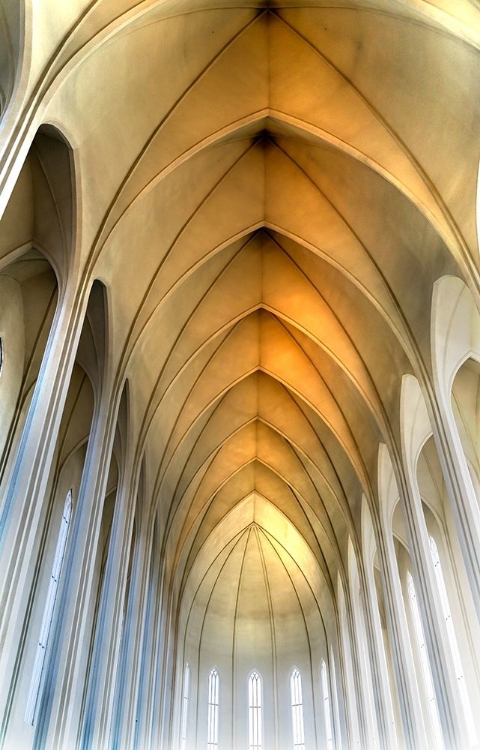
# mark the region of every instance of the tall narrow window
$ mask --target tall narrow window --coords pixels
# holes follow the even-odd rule
[[[208,690],[208,712],[207,721],[208,725],[207,736],[207,744],[208,750],[217,750],[218,746],[218,728],[219,706],[219,676],[216,669],[212,669],[209,675]]]
[[[332,687],[333,713],[336,730],[335,735],[335,746],[338,750],[342,750],[339,707],[338,700],[337,685],[335,661],[333,650],[331,646],[330,647],[331,682]]]
[[[304,750],[305,746],[304,727],[303,705],[301,676],[299,670],[295,668],[291,674],[290,683],[291,697],[292,717],[293,739],[293,746],[294,750]]]
[[[324,660],[322,660],[321,667],[321,679],[323,699],[324,711],[325,726],[326,744],[327,750],[332,750],[333,746],[333,741],[332,718],[330,696],[328,675],[327,666]]]
[[[25,717],[26,722],[33,725],[35,721],[39,699],[41,683],[45,660],[46,651],[53,618],[55,604],[65,551],[72,510],[72,491],[70,490],[66,496],[51,574],[41,628],[34,663]]]
[[[434,736],[434,740],[433,744],[440,748],[444,747],[436,698],[424,634],[414,583],[411,574],[407,572],[407,586],[414,629],[415,636],[419,652],[423,679],[426,691],[428,703],[431,724]]]
[[[3,367],[3,342],[1,336],[0,338],[0,375],[1,375]]]
[[[262,687],[260,675],[255,671],[250,675],[248,687],[249,713],[249,750],[262,750]]]
[[[181,750],[185,750],[186,746],[187,727],[188,705],[189,692],[190,670],[189,662],[186,662],[184,672],[181,715]]]
[[[459,649],[450,609],[446,587],[437,546],[435,541],[431,535],[429,539],[432,559],[434,565],[435,573],[443,615],[445,619],[447,634],[454,665],[455,672],[458,684],[459,693],[462,704],[469,741],[472,747],[477,745],[477,736],[463,671]]]

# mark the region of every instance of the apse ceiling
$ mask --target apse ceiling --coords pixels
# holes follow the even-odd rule
[[[130,412],[138,462],[144,461],[146,486],[158,515],[162,551],[177,594],[187,590],[191,602],[210,578],[223,555],[238,561],[247,548],[251,560],[267,559],[266,575],[278,576],[288,557],[331,593],[345,564],[348,539],[358,542],[362,494],[376,504],[378,445],[385,442],[394,457],[399,451],[399,405],[402,374],[414,371],[427,385],[431,376],[429,314],[434,281],[444,274],[460,275],[478,285],[478,247],[474,218],[478,165],[479,91],[477,11],[469,1],[337,0],[301,2],[103,2],[55,4],[55,26],[33,41],[32,58],[43,73],[38,81],[21,72],[32,118],[57,126],[75,149],[77,249],[66,261],[67,272],[86,285],[99,278],[108,288],[110,371],[118,384],[129,378]],[[241,591],[243,577],[232,562],[221,570],[235,570],[235,592]]]

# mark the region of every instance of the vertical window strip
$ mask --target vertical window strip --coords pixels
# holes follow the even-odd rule
[[[52,623],[59,581],[63,563],[72,511],[72,491],[70,490],[66,497],[55,552],[39,638],[36,651],[26,710],[25,721],[32,726],[35,720],[38,706],[47,646]]]
[[[294,750],[305,750],[304,728],[303,705],[301,679],[300,671],[295,668],[290,678],[291,696],[292,716],[293,738],[293,744]]]
[[[441,748],[444,747],[437,703],[424,634],[416,592],[413,579],[410,573],[407,573],[407,587],[408,591],[416,641],[418,647],[424,684],[427,695],[431,724],[434,735],[434,744]]]
[[[434,539],[431,535],[429,538],[430,548],[439,594],[442,610],[446,625],[447,635],[454,665],[455,672],[467,730],[470,746],[473,747],[477,745],[477,735],[469,698],[464,676],[459,649],[449,604],[447,591],[437,546]]]
[[[262,750],[262,687],[260,675],[255,671],[250,675],[248,687],[249,711],[249,750]]]
[[[208,709],[207,724],[208,728],[207,735],[207,744],[208,750],[217,750],[218,746],[218,725],[219,703],[219,676],[216,669],[212,669],[209,675],[208,692]]]
[[[342,750],[341,732],[340,725],[340,715],[338,698],[336,673],[335,660],[332,647],[330,647],[330,655],[331,673],[332,679],[331,683],[332,687],[332,693],[334,713],[335,725],[336,730],[335,735],[335,744],[336,750]]]
[[[182,699],[181,720],[181,750],[185,750],[186,746],[187,725],[188,709],[189,688],[190,678],[190,667],[189,662],[186,662],[184,671],[184,675]]]
[[[330,697],[328,682],[328,673],[326,664],[324,660],[322,660],[321,667],[321,678],[324,710],[325,726],[326,744],[327,750],[332,750],[333,746],[333,740],[332,721]]]

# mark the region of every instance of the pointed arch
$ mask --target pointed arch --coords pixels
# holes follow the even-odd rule
[[[249,740],[249,750],[262,750],[263,746],[263,709],[262,680],[258,670],[253,670],[250,674],[248,680],[248,710]]]
[[[295,666],[290,675],[290,693],[291,701],[292,723],[293,750],[305,750],[305,744],[304,711],[301,673]]]
[[[208,750],[217,750],[218,746],[219,724],[219,673],[215,667],[209,672],[208,685],[208,703],[207,726],[207,746]]]

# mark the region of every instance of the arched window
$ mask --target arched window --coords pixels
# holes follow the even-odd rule
[[[214,667],[209,674],[208,691],[208,705],[207,728],[207,744],[208,750],[217,750],[218,746],[218,729],[219,707],[219,676],[217,671]]]
[[[463,671],[459,649],[449,604],[446,586],[444,578],[437,546],[434,539],[431,535],[429,539],[431,555],[432,557],[442,610],[445,620],[448,639],[454,665],[455,672],[458,684],[459,693],[463,708],[470,746],[477,746],[477,736]]]
[[[328,674],[326,663],[322,659],[321,666],[321,679],[323,699],[324,711],[325,726],[326,744],[327,750],[332,750],[333,746],[333,741],[332,718],[330,696]]]
[[[337,685],[335,661],[333,650],[331,646],[330,647],[331,682],[332,688],[333,712],[336,730],[335,737],[335,746],[338,750],[342,750],[341,732],[340,725],[340,716],[338,700]]]
[[[25,717],[26,722],[33,725],[36,715],[47,646],[53,618],[54,609],[65,552],[72,511],[72,491],[70,490],[66,496],[55,553],[40,633],[34,663]]]
[[[424,634],[414,583],[411,575],[408,571],[407,576],[407,586],[416,642],[418,647],[421,665],[423,680],[427,696],[431,725],[434,735],[432,744],[439,748],[444,748],[436,698]]]
[[[304,750],[305,746],[304,727],[303,705],[301,676],[299,671],[296,667],[291,674],[290,682],[292,717],[293,739],[293,746],[294,750]]]
[[[249,750],[262,750],[262,687],[260,675],[255,670],[250,676],[248,686],[249,716]]]
[[[184,672],[181,714],[181,741],[180,739],[181,750],[185,750],[186,746],[187,725],[188,707],[189,688],[190,676],[190,667],[189,662],[186,662]]]

